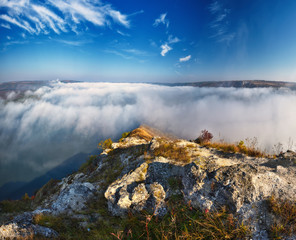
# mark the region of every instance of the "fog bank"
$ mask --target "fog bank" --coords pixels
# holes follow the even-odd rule
[[[286,149],[289,138],[296,140],[296,93],[290,90],[259,89],[212,88],[172,87],[144,84],[110,83],[68,83],[54,82],[49,86],[42,87],[33,92],[31,91],[26,92],[26,98],[22,101],[8,101],[0,100],[0,187],[4,182],[20,180],[30,180],[57,165],[67,158],[79,152],[87,152],[93,150],[100,140],[111,137],[116,141],[122,132],[131,130],[140,124],[144,123],[187,139],[195,139],[204,128],[212,132],[216,139],[222,138],[227,141],[233,142],[256,136],[262,149],[269,150],[280,141]]]

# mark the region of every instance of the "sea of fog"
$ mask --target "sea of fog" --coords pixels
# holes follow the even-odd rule
[[[147,124],[185,139],[195,139],[203,129],[209,130],[217,140],[222,139],[226,141],[234,142],[248,138],[257,137],[261,150],[272,151],[274,145],[281,142],[284,149],[289,145],[295,148],[296,138],[296,92],[285,89],[276,90],[269,88],[251,89],[217,88],[173,87],[145,84],[115,83],[70,83],[52,82],[49,86],[45,86],[33,91],[27,91],[24,100],[12,101],[14,93],[10,94],[8,100],[0,100],[0,186],[9,181],[28,181],[44,173],[79,152],[89,152],[96,148],[98,141],[110,137],[114,140],[118,139],[122,132],[129,131],[141,124]]]

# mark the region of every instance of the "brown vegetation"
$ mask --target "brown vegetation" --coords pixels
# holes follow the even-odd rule
[[[161,156],[169,159],[178,161],[186,163],[190,162],[191,159],[185,147],[179,146],[177,145],[176,141],[165,141],[167,142],[160,141],[159,147],[155,148],[153,152],[154,156]]]
[[[131,133],[130,131],[129,137],[134,137],[146,140],[147,141],[151,141],[153,137],[153,135],[152,135],[145,130],[146,129],[140,128],[136,128],[138,129],[134,129]]]
[[[272,196],[268,199],[267,203],[268,202],[269,209],[275,216],[273,225],[271,226],[270,233],[272,239],[283,239],[288,236],[290,236],[294,234],[296,234],[296,202],[294,202],[287,200],[276,199],[274,198],[276,197]]]
[[[264,157],[267,155],[265,154],[256,148],[250,148],[245,146],[243,141],[240,141],[237,145],[229,143],[221,142],[212,142],[214,143],[209,142],[201,144],[203,146],[210,148],[214,148],[220,150],[224,151],[222,152],[240,153],[245,154],[249,156],[256,157]]]

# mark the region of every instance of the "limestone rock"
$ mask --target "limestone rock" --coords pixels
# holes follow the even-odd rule
[[[30,239],[34,237],[36,235],[42,236],[46,238],[54,238],[58,237],[58,233],[52,229],[34,224],[33,223],[33,219],[34,213],[26,212],[28,213],[24,213],[17,216],[11,221],[5,224],[0,227],[0,239]]]
[[[57,213],[57,214],[65,212],[77,211],[81,210],[85,207],[85,203],[87,199],[88,199],[93,195],[95,188],[91,183],[87,182],[82,183],[76,182],[72,183],[72,184],[65,186],[61,189],[60,193],[55,201],[53,201],[51,208],[53,212]]]

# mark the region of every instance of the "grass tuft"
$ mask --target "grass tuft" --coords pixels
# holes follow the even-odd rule
[[[288,236],[295,235],[296,233],[296,202],[293,202],[286,199],[286,200],[277,199],[276,200],[274,196],[271,196],[267,201],[269,208],[269,209],[275,216],[274,222],[270,230],[270,235],[272,239],[283,239]]]
[[[153,152],[154,156],[160,156],[173,160],[179,161],[184,163],[188,163],[192,160],[191,159],[187,150],[186,149],[186,148],[179,146],[176,143],[176,141],[170,141],[164,142],[160,141],[160,143],[159,147],[155,148]]]
[[[201,143],[201,146],[204,146],[208,148],[214,148],[220,150],[224,151],[222,152],[233,153],[240,153],[244,154],[248,156],[255,157],[266,157],[266,154],[265,154],[256,148],[250,147],[245,146],[243,141],[241,141],[237,144],[238,145],[229,143],[221,142],[211,142]]]

